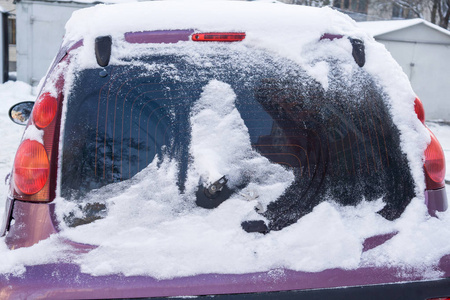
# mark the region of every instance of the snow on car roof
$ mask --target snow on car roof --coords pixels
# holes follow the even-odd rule
[[[137,3],[123,3],[116,5],[100,5],[74,12],[66,27],[65,41],[76,41],[80,39],[105,35],[116,37],[126,32],[160,30],[195,29],[201,31],[244,31],[248,33],[248,39],[285,39],[297,36],[318,38],[324,33],[338,33],[346,35],[360,35],[356,23],[348,17],[329,8],[318,8],[286,5],[281,3],[226,1],[152,1]]]
[[[423,24],[445,34],[450,36],[450,31],[444,29],[438,26],[420,18],[404,20],[377,21],[359,22],[358,25],[373,36],[377,36],[391,32],[407,28],[419,24]]]
[[[80,5],[87,4],[99,4],[103,3],[110,4],[120,3],[129,2],[136,2],[136,0],[60,0],[56,1],[52,0],[32,0],[34,3],[34,1],[45,2],[64,4],[82,4]],[[22,0],[19,0],[15,2],[19,2]]]
[[[234,1],[155,1],[117,4],[113,5],[99,5],[74,12],[71,19],[66,23],[66,32],[63,44],[68,46],[82,39],[85,47],[82,61],[85,67],[90,63],[95,64],[95,57],[91,55],[95,39],[100,36],[112,36],[114,46],[124,41],[124,34],[128,32],[156,31],[165,30],[194,30],[198,32],[246,32],[246,38],[242,43],[250,47],[262,48],[290,59],[301,65],[305,65],[312,56],[305,54],[303,50],[309,45],[319,42],[322,35],[326,33],[373,41],[368,34],[359,28],[351,18],[328,7],[318,8],[261,1],[254,2]],[[346,52],[351,59],[351,46],[344,38],[342,42]],[[326,76],[315,76],[310,72],[311,76],[323,84],[326,80]],[[118,46],[116,50],[120,48],[123,54],[124,47]],[[114,49],[112,55],[114,59]],[[313,56],[318,56],[312,52]]]

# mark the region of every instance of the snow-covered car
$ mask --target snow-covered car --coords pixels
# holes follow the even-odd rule
[[[67,25],[63,44],[51,67],[31,114],[24,103],[11,109],[11,117],[21,123],[30,115],[9,180],[10,187],[2,230],[4,244],[0,254],[10,258],[11,264],[0,269],[0,297],[60,299],[202,296],[249,298],[314,297],[341,299],[383,299],[428,299],[450,296],[450,225],[444,181],[445,161],[441,145],[425,125],[424,110],[404,74],[383,46],[358,28],[351,19],[329,8],[320,9],[275,3],[154,1],[119,5],[101,5],[75,12]]]

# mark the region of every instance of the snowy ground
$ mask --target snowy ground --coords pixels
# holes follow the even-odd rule
[[[368,216],[377,217],[377,215],[370,212],[374,209],[373,205],[365,204],[360,205],[359,212],[352,208],[337,208],[332,205],[323,204],[314,211],[314,217],[304,217],[301,222],[289,229],[281,231],[278,235],[268,236],[264,239],[255,239],[254,244],[259,245],[258,249],[268,257],[276,256],[277,252],[277,248],[267,247],[267,244],[283,242],[283,244],[296,246],[289,233],[293,230],[300,233],[302,232],[301,228],[305,227],[306,229],[320,227],[314,220],[325,218],[337,225],[342,231],[346,231],[345,228],[370,228],[373,220],[362,218],[355,218],[358,213],[362,213]],[[2,129],[2,136],[3,146],[0,150],[0,178],[4,178],[10,172],[13,162],[14,154],[19,143],[24,127],[15,124],[10,121],[7,114],[10,106],[18,102],[30,100],[34,100],[35,96],[32,95],[32,89],[26,84],[19,82],[9,82],[0,86],[0,125]],[[419,222],[414,226],[407,222],[399,222],[395,225],[383,221],[389,231],[393,225],[395,229],[404,230],[404,235],[400,235],[390,244],[386,244],[383,248],[378,251],[368,252],[362,256],[360,261],[353,262],[349,262],[349,267],[356,267],[359,263],[363,264],[372,261],[375,254],[379,263],[383,263],[383,258],[379,253],[390,253],[390,257],[386,257],[386,260],[396,260],[404,261],[398,257],[405,257],[405,254],[396,250],[404,248],[399,246],[406,244],[412,239],[414,240],[418,237],[411,235],[419,232],[413,228],[419,226],[420,231],[424,234],[425,241],[427,234],[431,236],[436,226],[437,219],[435,220],[424,221]],[[100,275],[109,273],[109,269],[113,268],[115,272],[121,272],[128,275],[132,275],[146,273],[147,269],[159,270],[165,270],[159,266],[149,265],[145,265],[145,270],[141,270],[139,266],[133,265],[134,259],[134,254],[129,257],[125,257],[120,260],[122,264],[125,258],[125,265],[131,267],[132,273],[126,274],[130,269],[123,269],[119,266],[114,265],[114,259],[105,262],[100,268],[94,269],[89,269],[89,266],[98,266],[97,261],[104,261],[104,257],[109,257],[108,253],[102,254],[103,247],[85,257],[83,262],[85,266],[84,271],[90,273]],[[447,156],[450,157],[450,125],[443,122],[429,122],[428,125],[436,135],[441,142]],[[8,262],[11,258],[19,256],[13,254],[12,251],[7,251],[4,245],[0,245],[0,251],[5,256],[0,258],[0,265],[7,264],[0,268],[0,272],[10,272],[16,268]],[[3,207],[7,191],[5,185],[0,191],[0,206]],[[420,251],[419,255],[404,259],[405,262],[417,263],[413,259],[423,257]],[[327,244],[333,237],[325,234],[330,229],[326,227],[323,235],[328,241],[322,240],[321,242]],[[30,261],[22,259],[19,264],[35,264],[39,262],[34,258]],[[161,278],[173,276],[169,269],[169,273],[150,274]],[[45,248],[48,243],[56,242],[54,237],[48,241],[44,242],[39,246],[48,250],[50,247]],[[450,181],[450,158],[447,163],[447,169],[446,178]],[[112,240],[112,244],[117,243],[123,244],[124,236],[119,236],[117,241]],[[441,221],[447,224],[450,223],[450,218],[447,213]],[[77,231],[66,233],[68,238],[77,237]],[[446,239],[444,238],[436,248],[445,248]],[[413,207],[408,212],[409,216],[406,220],[414,218]],[[360,241],[354,237],[350,236],[352,241],[356,244],[360,246]],[[35,257],[27,254],[28,249],[22,249],[25,254],[20,256],[27,257]],[[314,250],[306,256],[313,259],[316,251]],[[42,262],[46,262],[49,253],[42,257]],[[174,274],[179,275],[184,275],[183,270],[179,270]],[[359,253],[360,249],[356,247],[356,252],[355,257],[359,257]],[[242,233],[241,239],[248,239],[247,235]],[[310,238],[310,233],[304,236],[305,241]],[[156,228],[156,231],[160,230],[159,234],[164,234],[161,228]],[[450,199],[450,186],[448,186],[447,193]],[[262,268],[270,268],[273,266],[269,264]],[[177,242],[172,240],[166,241],[172,244]],[[164,253],[167,249],[162,247],[161,251]],[[220,271],[226,271],[226,263],[223,269]],[[204,238],[204,231],[202,235],[199,239]],[[158,255],[158,248],[156,250],[155,255]],[[192,237],[192,232],[187,234]],[[242,252],[237,255],[242,257]],[[192,221],[198,222],[198,218]],[[128,244],[133,245],[132,240]],[[190,266],[194,269],[198,266]],[[323,266],[317,266],[318,270]],[[201,267],[198,271],[204,271]],[[213,214],[211,217],[217,219]],[[174,265],[181,265],[181,262]],[[192,261],[196,262],[193,257]],[[409,230],[405,230],[407,226]],[[148,247],[144,250],[148,251]]]

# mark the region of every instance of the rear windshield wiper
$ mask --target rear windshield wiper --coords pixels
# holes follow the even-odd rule
[[[215,208],[219,206],[223,202],[229,198],[234,192],[234,191],[228,188],[227,184],[228,180],[226,176],[222,176],[221,178],[207,186],[200,185],[197,191],[196,195],[197,197],[196,204],[201,207],[209,209]]]

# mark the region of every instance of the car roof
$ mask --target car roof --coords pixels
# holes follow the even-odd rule
[[[92,40],[99,36],[110,35],[114,38],[120,38],[127,32],[167,30],[194,29],[201,32],[246,32],[248,36],[245,43],[257,44],[278,42],[285,46],[293,46],[300,43],[306,43],[317,39],[325,33],[338,34],[360,38],[366,34],[356,26],[355,22],[348,17],[328,7],[320,8],[274,3],[238,1],[211,1],[207,2],[189,1],[150,1],[148,2],[125,3],[113,5],[99,5],[74,12],[66,27],[65,42],[84,40]]]

